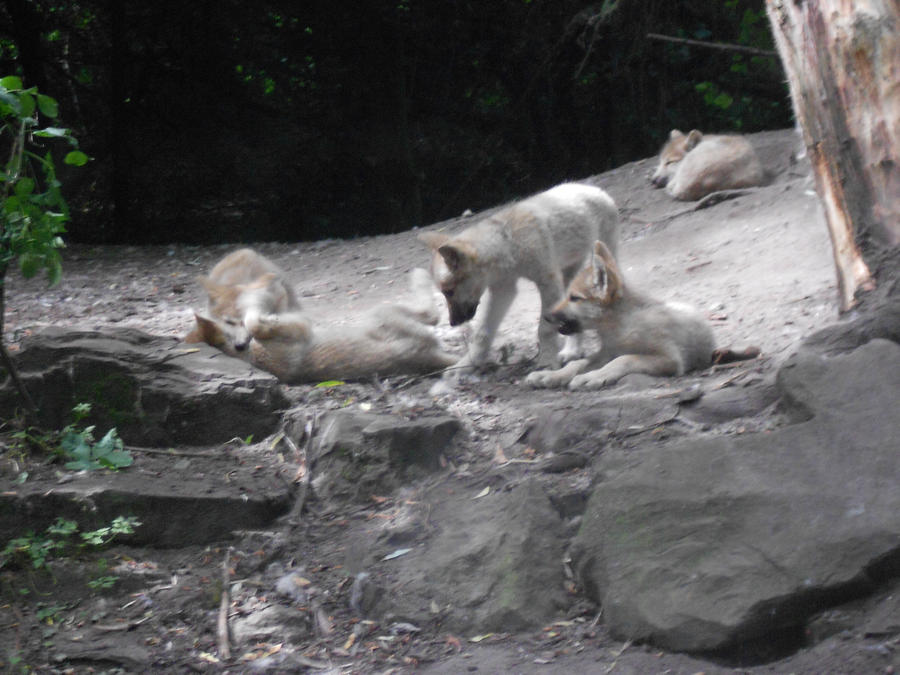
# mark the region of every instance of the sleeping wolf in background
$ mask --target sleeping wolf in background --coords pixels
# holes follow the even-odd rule
[[[460,368],[480,365],[485,362],[499,325],[515,297],[517,280],[521,277],[534,281],[540,294],[541,312],[538,334],[540,351],[538,365],[558,365],[558,358],[568,359],[581,356],[580,339],[569,341],[563,351],[559,352],[557,330],[542,317],[562,296],[566,286],[583,264],[594,241],[601,238],[613,252],[617,250],[619,235],[618,211],[613,201],[601,188],[568,182],[521,201],[452,236],[437,232],[422,233],[418,237],[432,249],[432,276],[447,300],[450,324],[454,326],[467,322],[474,316],[480,300],[487,289],[483,319],[475,331],[467,353],[456,365]]]
[[[273,374],[286,384],[295,384],[339,379],[354,380],[402,374],[426,374],[442,370],[456,361],[456,357],[442,351],[431,326],[438,322],[438,314],[433,302],[432,285],[427,271],[416,268],[410,274],[415,299],[413,306],[388,305],[371,310],[362,326],[338,326],[322,327],[300,312],[262,314],[247,320],[247,328],[252,338],[245,350],[237,350],[218,322],[195,314],[197,326],[191,337],[207,343]],[[277,283],[277,278],[270,278],[271,283]]]
[[[602,340],[600,352],[592,357],[570,362],[560,369],[531,372],[525,382],[536,387],[568,387],[572,389],[594,389],[613,384],[629,373],[641,373],[658,376],[677,376],[691,370],[707,368],[712,363],[714,344],[712,331],[702,316],[685,306],[661,302],[634,291],[627,286],[611,252],[602,242],[598,241],[590,261],[569,286],[566,297],[555,306],[550,317],[563,335],[592,329]]]
[[[219,323],[223,332],[237,351],[245,350],[250,341],[250,335],[246,327],[246,323],[261,315],[300,310],[300,304],[293,289],[285,279],[283,271],[274,263],[252,249],[244,248],[230,253],[214,266],[208,277],[197,277],[208,293],[208,317]]]
[[[652,184],[659,188],[665,187],[667,192],[676,199],[687,201],[698,200],[709,194],[717,191],[762,185],[767,178],[753,147],[744,137],[732,135],[705,135],[695,129],[686,135],[676,129],[671,132],[668,140],[661,150],[657,168],[651,179]]]

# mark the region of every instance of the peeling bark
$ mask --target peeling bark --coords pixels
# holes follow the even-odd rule
[[[870,270],[879,268],[878,262],[900,244],[900,6],[893,0],[765,0],[780,57],[786,71],[796,116],[801,126],[831,236],[842,310],[847,310],[856,304],[856,292],[873,290],[876,280]]]

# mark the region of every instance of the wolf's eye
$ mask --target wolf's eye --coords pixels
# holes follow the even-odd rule
[[[239,324],[239,321],[233,318],[229,317],[224,320],[226,324],[231,326],[235,326]]]
[[[455,289],[449,289],[443,291],[444,296],[448,299],[452,299],[453,295],[454,295]]]
[[[568,298],[570,302],[576,303],[580,302],[584,300],[584,297],[581,296],[576,294],[570,294]]]

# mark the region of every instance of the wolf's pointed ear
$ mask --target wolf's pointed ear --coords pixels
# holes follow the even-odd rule
[[[448,241],[450,237],[446,234],[441,232],[422,232],[417,235],[417,239],[433,250],[437,250]]]
[[[602,302],[611,303],[621,298],[623,290],[623,281],[617,265],[613,256],[604,242],[597,240],[595,244],[591,260],[593,271],[593,283]]]
[[[458,241],[444,244],[437,249],[438,253],[442,256],[449,269],[454,272],[459,270],[465,267],[476,259],[476,252],[474,248],[467,243]]]
[[[216,347],[224,344],[225,339],[224,334],[220,327],[212,320],[195,313],[196,327],[185,337],[184,341],[190,343],[195,343],[204,342],[212,346]]]
[[[684,135],[681,131],[677,129],[673,129],[670,133],[669,138],[671,140],[675,140],[683,137]]]
[[[690,131],[687,137],[686,145],[685,150],[689,151],[696,147],[703,139],[703,134],[699,130],[695,129]]]

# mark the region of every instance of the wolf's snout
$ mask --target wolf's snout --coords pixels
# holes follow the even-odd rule
[[[451,326],[457,326],[467,322],[473,318],[477,309],[477,303],[463,305],[454,303],[449,305],[450,314],[449,321]]]
[[[560,334],[565,335],[570,335],[581,332],[582,328],[580,322],[576,319],[557,312],[554,312],[544,317],[555,326]]]
[[[665,187],[668,181],[668,177],[664,175],[655,175],[651,178],[651,182],[656,188],[661,188]]]

